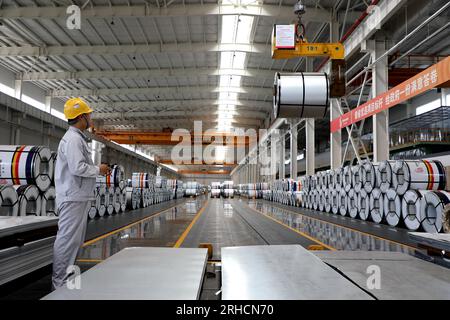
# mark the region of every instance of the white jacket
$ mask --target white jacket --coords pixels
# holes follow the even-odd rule
[[[91,156],[91,152],[86,141],[86,136],[77,128],[70,126],[60,142],[58,149],[57,160],[55,168],[55,178],[56,202],[59,204],[70,201],[82,202],[94,199],[93,193],[96,183],[96,178],[99,174],[99,167],[94,165]]]

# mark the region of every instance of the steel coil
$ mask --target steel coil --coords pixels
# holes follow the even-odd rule
[[[329,170],[322,172],[322,190],[324,191],[328,189],[330,184],[329,183],[330,170]]]
[[[19,213],[19,204],[18,197],[17,193],[13,187],[9,185],[0,185],[0,216],[17,216]]]
[[[393,187],[399,195],[404,195],[408,189],[421,190],[444,190],[446,186],[446,175],[444,167],[440,161],[416,160],[399,160],[401,161],[396,161],[392,168],[393,179],[392,182]]]
[[[376,180],[377,186],[383,194],[386,193],[389,188],[391,188],[392,184],[392,165],[396,162],[387,160],[385,161],[380,162],[376,168]]]
[[[329,87],[327,73],[275,73],[273,101],[275,118],[324,118],[327,113],[329,105]]]
[[[310,177],[308,176],[304,176],[300,178],[302,182],[303,190],[307,192],[311,191],[310,190]]]
[[[425,232],[432,233],[438,233],[442,230],[444,223],[448,218],[445,209],[450,203],[450,192],[446,191],[430,191],[428,192],[424,192],[422,208],[422,221],[421,225]]]
[[[347,197],[347,203],[348,201],[347,207],[347,211],[348,211],[351,218],[356,218],[358,215],[358,206],[357,199],[358,201],[358,196],[355,190],[353,188],[348,192]]]
[[[114,165],[111,167],[111,171],[109,175],[105,176],[98,176],[96,179],[97,185],[100,186],[104,185],[106,188],[115,187],[119,188],[122,180],[123,182],[124,178],[124,168],[120,165]]]
[[[384,198],[383,194],[380,189],[376,188],[375,187],[370,195],[370,217],[373,222],[378,223],[378,224],[382,222],[384,215]]]
[[[331,190],[326,190],[324,191],[325,195],[325,212],[330,213],[331,211],[332,206],[331,199]]]
[[[362,166],[358,164],[351,167],[352,174],[352,187],[356,193],[359,193],[362,187],[362,181],[361,170]]]
[[[97,212],[100,217],[103,217],[106,213],[109,202],[109,197],[107,194],[106,187],[105,189],[101,188],[98,188],[97,190],[100,198],[100,202],[98,203]]]
[[[318,172],[315,174],[317,181],[316,189],[319,191],[321,191],[323,189],[322,185],[323,187],[324,181],[323,172]]]
[[[335,170],[331,170],[327,171],[328,188],[330,190],[336,189],[335,188],[335,182],[334,178],[335,174]]]
[[[90,207],[88,212],[88,216],[90,219],[94,219],[96,216],[98,212],[98,209],[97,209],[99,206],[98,202],[100,202],[100,197],[98,193],[98,189],[96,187],[94,190],[94,195],[95,199],[90,201],[91,206]]]
[[[42,193],[41,194],[41,215],[44,216],[55,216],[57,215],[56,208],[56,202],[55,204],[56,196],[56,191],[54,187],[50,187],[46,192]]]
[[[149,173],[138,172],[132,174],[131,185],[131,187],[143,189],[146,188],[153,188],[155,183],[155,176]]]
[[[108,200],[107,203],[106,209],[106,213],[109,215],[111,215],[114,213],[114,209],[115,197],[114,187],[110,187],[108,188],[107,189],[106,196]]]
[[[336,190],[332,190],[331,193],[331,206],[332,206],[331,210],[333,214],[338,214],[339,212],[339,194],[341,193]]]
[[[342,168],[338,168],[334,170],[334,189],[336,189],[339,193],[342,187],[343,181],[343,170]]]
[[[318,210],[320,211],[324,211],[325,207],[325,201],[326,203],[325,195],[325,191],[321,190],[319,191],[318,192]]]
[[[137,189],[131,187],[127,187],[126,189],[127,207],[130,209],[134,210],[138,208],[139,206],[140,198],[139,193]]]
[[[117,187],[121,190],[119,191],[122,191],[126,188],[127,184],[128,183],[124,180],[121,180],[119,183],[119,187]]]
[[[347,194],[347,193],[343,187],[339,193],[339,212],[341,216],[346,216],[348,207]]]
[[[361,189],[361,190],[358,195],[357,206],[358,204],[358,213],[361,220],[367,220],[369,216],[370,210],[370,198],[368,194],[365,190],[366,189]]]
[[[352,187],[352,171],[350,166],[347,166],[343,168],[342,182],[342,186],[345,191],[346,192],[348,193]]]
[[[18,197],[19,205],[19,209],[18,216],[26,216],[31,215],[40,216],[42,207],[40,193],[39,195],[39,190],[36,186],[32,185],[22,185],[18,186],[13,186],[16,190]]]
[[[318,188],[318,180],[316,175],[312,175],[314,176],[310,176],[310,189],[311,191],[319,189]]]
[[[120,190],[120,195],[119,199],[120,205],[120,210],[121,212],[125,212],[126,211],[127,201],[127,195],[126,188],[124,188]]]
[[[14,146],[2,145],[0,148],[0,184],[23,185],[35,185],[41,192],[45,192],[51,185],[54,173],[54,168],[53,161],[51,161],[51,151],[47,147],[33,146]]]
[[[121,204],[120,202],[121,192],[120,188],[115,188],[114,191],[114,212],[116,213],[120,213],[121,211]]]
[[[147,203],[147,192],[146,190],[148,189],[140,189],[140,207],[145,208],[146,208],[148,204]]]
[[[365,162],[360,168],[360,174],[364,190],[369,194],[371,193],[373,189],[377,187],[376,173],[377,171],[378,164],[374,164],[370,162]]]
[[[387,190],[384,199],[384,214],[386,221],[390,226],[394,227],[398,225],[401,220],[401,209],[402,211],[401,202],[401,198],[398,194],[395,189],[391,188]]]
[[[320,192],[318,190],[314,190],[313,193],[313,206],[312,208],[317,211],[319,207],[320,199]]]
[[[165,189],[167,186],[167,179],[161,176],[156,176],[155,179],[155,187],[158,188]],[[188,182],[188,184],[191,183],[191,188],[194,189],[199,189],[200,186],[199,186],[198,182],[194,181],[190,181],[192,182]]]
[[[315,191],[311,190],[307,195],[307,199],[306,208],[312,210],[313,206],[313,201],[314,197],[313,192]]]
[[[420,227],[423,219],[422,216],[422,207],[423,203],[422,198],[424,192],[419,190],[408,190],[404,195],[402,201],[402,219],[406,227],[410,230],[418,230]]]

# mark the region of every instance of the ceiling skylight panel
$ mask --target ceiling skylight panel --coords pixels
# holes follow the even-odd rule
[[[227,111],[229,112],[233,111],[233,113],[236,108],[235,105],[231,104],[224,104],[222,105],[223,104],[219,105],[219,109],[218,107],[219,112],[223,111]]]
[[[249,44],[250,42],[250,37],[254,18],[251,16],[247,16],[241,15],[238,20],[236,36],[235,43],[245,44]]]
[[[220,92],[219,95],[219,100],[222,101],[236,101],[237,99],[238,93],[234,92]]]
[[[246,53],[244,52],[234,52],[232,62],[232,68],[237,69],[244,69],[245,63]]]
[[[234,114],[232,113],[223,112],[219,112],[218,117],[219,120],[233,120],[234,118]]]
[[[234,15],[226,15],[222,16],[222,28],[221,43],[234,43],[235,41],[236,33],[238,25],[237,23],[238,21],[238,16]]]
[[[229,84],[230,86],[239,87],[241,83],[241,76],[229,76],[230,80],[229,78]]]
[[[230,76],[226,76],[227,75],[223,76],[220,76],[219,86],[222,87],[226,87],[230,85]]]
[[[233,57],[234,53],[232,52],[223,52],[221,53],[220,64],[220,68],[223,69],[231,69],[233,66]]]

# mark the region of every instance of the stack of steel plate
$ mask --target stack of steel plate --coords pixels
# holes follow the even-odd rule
[[[53,251],[53,245],[57,231],[58,217],[36,216],[13,217],[5,216],[0,216],[0,285],[18,278],[52,263]]]

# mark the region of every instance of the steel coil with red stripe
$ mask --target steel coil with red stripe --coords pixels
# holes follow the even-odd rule
[[[446,185],[446,176],[444,167],[440,161],[430,160],[399,160],[393,165],[392,170],[393,178],[392,183],[393,187],[399,195],[404,195],[409,190],[444,190]]]
[[[97,186],[103,188],[111,188],[109,187],[120,188],[121,186],[121,182],[124,181],[124,168],[120,165],[113,165],[111,168],[111,172],[109,175],[105,176],[98,176],[96,179]]]
[[[44,192],[51,186],[54,174],[54,162],[52,158],[52,154],[49,148],[40,146],[12,146],[4,145],[0,147],[0,184],[23,185],[36,185],[40,191]]]
[[[155,176],[152,175],[148,173],[140,172],[136,172],[132,174],[131,185],[134,188],[139,188],[141,189],[150,188],[154,185],[155,181]]]

